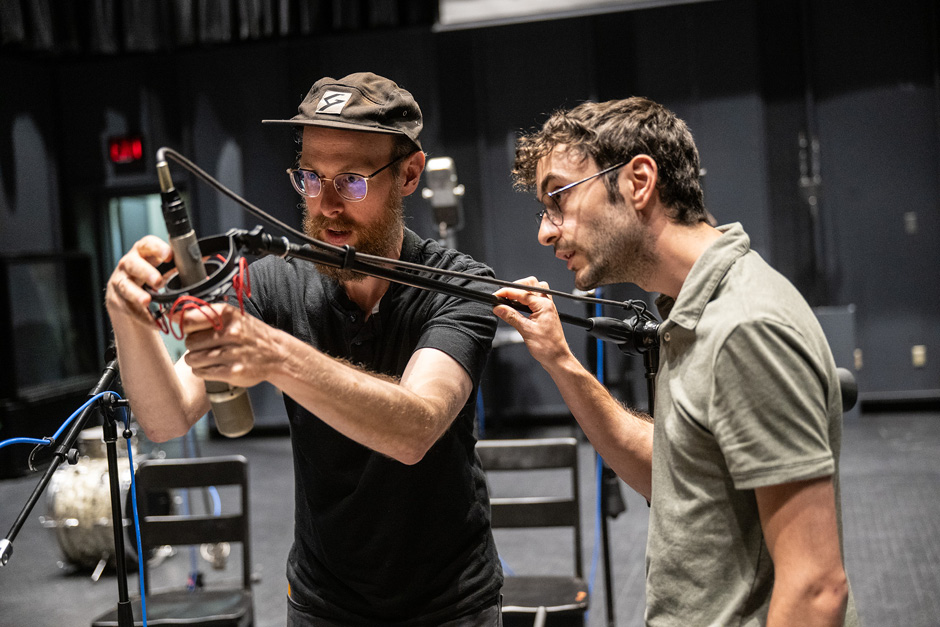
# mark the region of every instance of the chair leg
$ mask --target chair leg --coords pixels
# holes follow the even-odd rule
[[[546,607],[542,606],[537,609],[535,616],[534,623],[534,627],[544,627],[547,617],[547,612]]]

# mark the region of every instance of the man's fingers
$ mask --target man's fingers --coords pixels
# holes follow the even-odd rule
[[[122,298],[130,302],[135,302],[145,307],[148,306],[151,299],[150,295],[145,291],[129,276],[126,274],[118,279],[115,285],[115,289]]]
[[[498,297],[504,298],[522,303],[525,303],[524,299],[531,297],[531,293],[513,288],[502,288],[493,294]]]
[[[136,255],[129,255],[122,260],[119,269],[125,273],[133,282],[137,286],[148,285],[157,290],[164,285],[164,278],[152,263]]]
[[[238,310],[231,306],[223,303],[217,303],[198,307],[186,308],[179,316],[178,321],[180,326],[185,334],[222,327],[227,327],[231,322],[233,317]]]
[[[516,310],[506,305],[497,305],[493,310],[496,315],[516,329],[519,330],[524,320],[524,316]]]
[[[495,295],[504,297],[521,302],[525,302],[522,298],[545,297],[551,299],[550,295],[548,295],[519,288],[507,287],[503,287],[495,293]],[[534,276],[530,276],[516,281],[513,283],[527,287],[537,287],[545,289],[549,288],[548,282],[540,281]]]
[[[552,298],[548,295],[519,288],[503,287],[494,293],[495,296],[514,301],[528,308],[531,313],[536,314],[552,307]],[[496,315],[520,331],[527,320],[527,315],[507,305],[497,305],[493,310]],[[515,282],[521,286],[548,288],[548,283],[530,276]]]
[[[135,242],[134,248],[140,256],[155,265],[165,262],[171,257],[172,251],[171,247],[166,242],[155,236],[149,235]]]

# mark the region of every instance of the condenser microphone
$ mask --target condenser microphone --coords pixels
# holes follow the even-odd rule
[[[162,208],[169,237],[168,242],[172,250],[176,268],[178,272],[181,286],[186,287],[206,279],[207,275],[196,235],[191,225],[188,211],[170,176],[168,164],[164,159],[158,159],[157,172],[161,190]],[[238,437],[250,431],[254,423],[254,418],[249,396],[244,388],[232,386],[224,382],[206,380],[205,385],[218,431],[228,437]]]

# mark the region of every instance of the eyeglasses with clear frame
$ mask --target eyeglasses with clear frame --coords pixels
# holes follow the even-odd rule
[[[609,167],[596,173],[552,191],[544,194],[542,199],[538,201],[542,206],[537,214],[539,225],[544,218],[548,218],[549,222],[555,226],[562,226],[564,219],[564,215],[560,205],[559,198],[560,194],[569,190],[578,185],[622,167],[628,163],[628,160]]]
[[[338,195],[344,199],[353,202],[358,202],[364,200],[368,192],[368,181],[397,162],[410,155],[401,155],[369,175],[363,175],[350,172],[338,174],[332,178],[321,176],[313,170],[302,168],[291,168],[287,170],[294,188],[299,194],[307,198],[316,198],[321,194],[323,186],[322,181],[331,181]]]

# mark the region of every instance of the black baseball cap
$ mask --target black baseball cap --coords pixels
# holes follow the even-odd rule
[[[421,150],[419,135],[423,127],[422,115],[419,107],[410,92],[400,87],[393,81],[369,72],[360,72],[338,79],[327,77],[318,80],[311,88],[298,108],[298,114],[287,120],[262,120],[262,123],[319,126],[351,130],[405,135]]]

